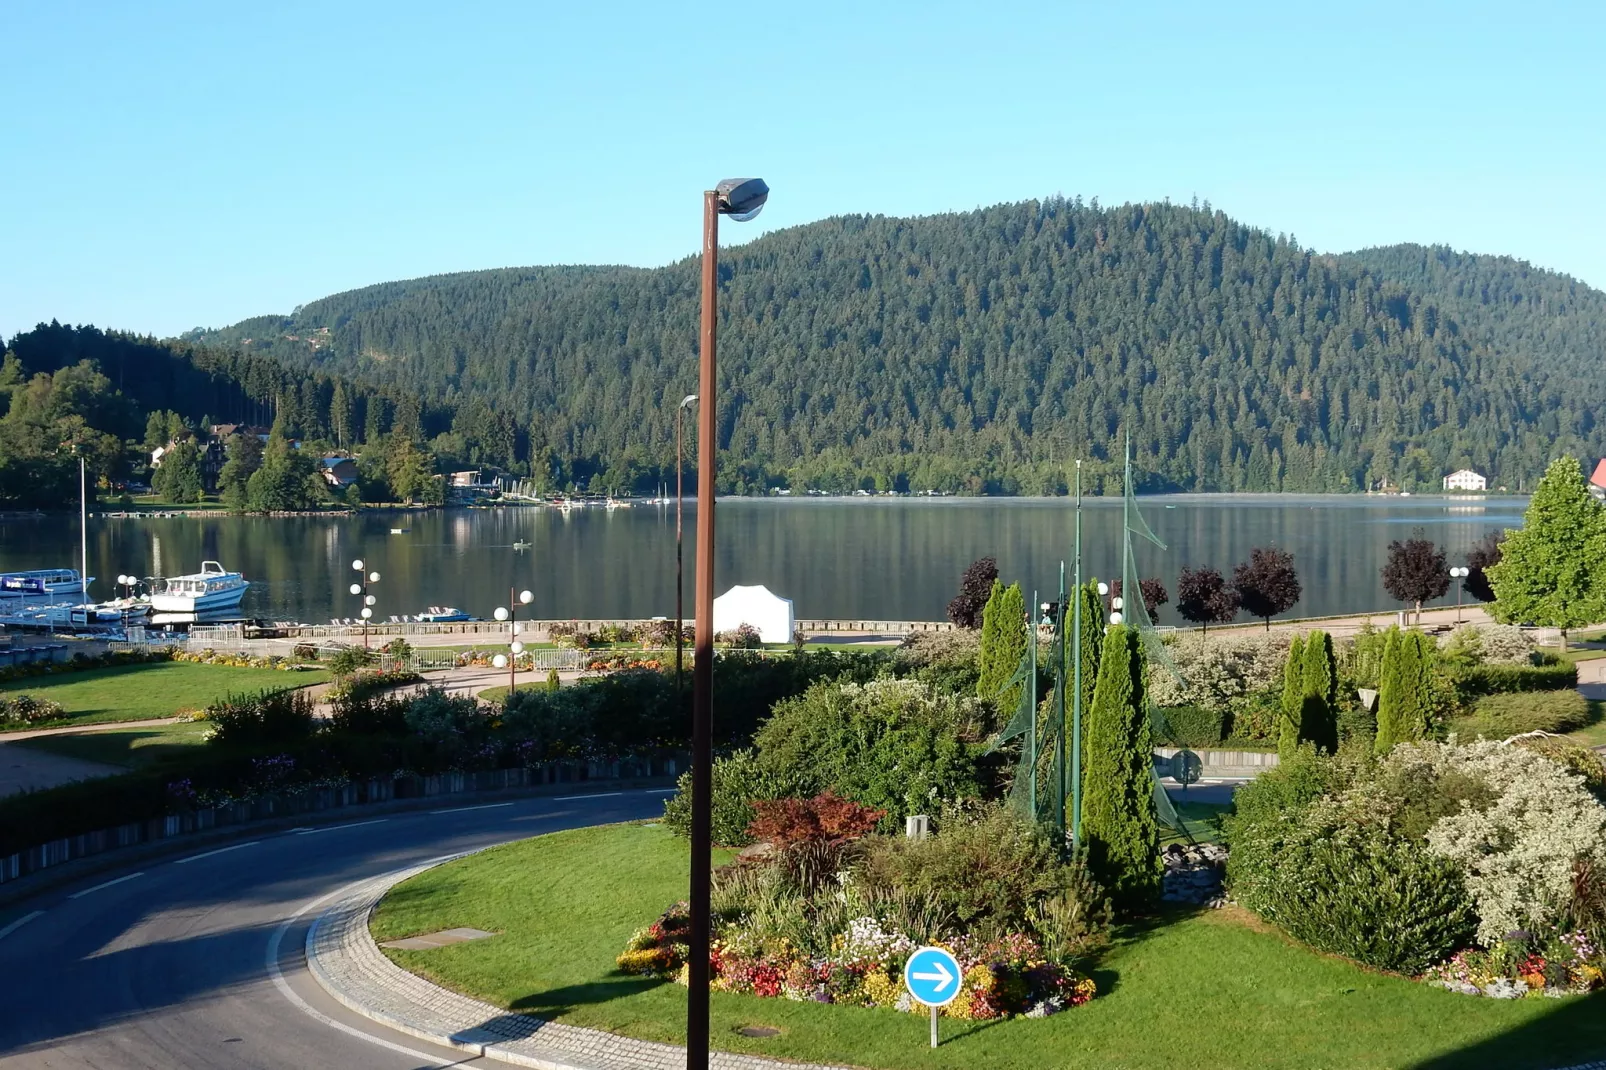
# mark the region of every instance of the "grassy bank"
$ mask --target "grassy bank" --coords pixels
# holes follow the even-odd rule
[[[203,722],[180,722],[135,729],[116,729],[36,737],[17,741],[13,745],[78,759],[131,769],[142,768],[172,757],[193,753],[211,731],[211,726]]]
[[[329,679],[327,671],[319,670],[293,672],[182,662],[161,662],[118,666],[19,679],[0,684],[0,696],[24,693],[61,704],[67,712],[66,718],[34,724],[6,726],[10,731],[168,717],[183,709],[201,709],[228,694],[305,686]]]
[[[925,1019],[884,1011],[713,993],[712,1026],[717,1048],[786,1058],[875,1067],[1121,1068],[1171,1070],[1180,1065],[1283,1068],[1539,1068],[1583,1062],[1606,1052],[1606,997],[1501,1002],[1460,996],[1309,952],[1237,910],[1171,915],[1156,924],[1125,930],[1095,973],[1101,995],[1090,1004],[1047,1019],[942,1023],[943,1047],[925,1047]],[[427,872],[397,887],[375,913],[372,930],[381,941],[457,926],[473,926],[499,934],[490,939],[423,952],[386,952],[405,968],[505,1008],[656,1041],[677,1042],[683,1037],[686,992],[675,985],[616,973],[613,960],[632,932],[686,893],[686,846],[656,825],[630,825],[560,833],[502,847]],[[779,1036],[750,1039],[735,1031],[751,1024],[779,1028]]]

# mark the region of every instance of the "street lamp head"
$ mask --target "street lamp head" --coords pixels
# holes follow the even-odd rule
[[[525,648],[524,643],[517,641],[510,644],[510,649],[512,653],[516,655],[524,653]]]
[[[533,601],[533,593],[527,589],[519,593],[518,599],[521,604],[528,605]]]
[[[352,563],[353,570],[360,572],[364,570],[364,562],[360,559],[356,559]]]
[[[1111,625],[1116,625],[1121,624],[1124,618],[1122,613],[1118,611],[1115,611],[1110,614],[1109,620]]]
[[[507,608],[499,606],[494,610],[494,618],[498,621],[506,621],[509,617],[509,612]]]
[[[364,602],[366,606],[372,606],[376,604],[377,600],[376,596],[370,594],[365,597]]]
[[[1109,592],[1109,588],[1107,584],[1103,582],[1099,582],[1096,587],[1097,592],[1101,597],[1107,595]]]
[[[697,394],[689,394],[683,398],[679,405],[679,409],[685,409],[699,400]]]
[[[508,663],[507,655],[498,654],[493,657],[492,662],[493,667],[500,669],[507,667]]]
[[[362,593],[362,584],[354,583],[349,586],[349,593],[353,595],[357,595]]]
[[[361,616],[365,621],[372,617],[373,612],[370,608],[364,607],[361,611]]]
[[[1124,599],[1119,596],[1113,598],[1111,604],[1113,610],[1120,610],[1124,608]]]
[[[769,192],[767,184],[760,178],[735,178],[721,181],[715,188],[718,201],[718,211],[738,222],[748,221],[757,216],[766,202]]]
[[[369,581],[377,583],[380,579],[380,573],[377,571],[372,571],[368,577]]]

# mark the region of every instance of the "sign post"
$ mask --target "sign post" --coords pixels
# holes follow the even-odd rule
[[[913,999],[930,1007],[930,1041],[932,1049],[938,1047],[938,1009],[951,1003],[959,994],[962,984],[962,974],[956,958],[949,951],[934,947],[922,947],[911,953],[904,970],[904,982]]]

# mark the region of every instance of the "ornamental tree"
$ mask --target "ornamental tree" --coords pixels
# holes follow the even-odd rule
[[[1470,573],[1463,581],[1463,588],[1466,593],[1478,601],[1486,603],[1494,601],[1495,596],[1486,571],[1500,562],[1502,555],[1502,546],[1506,531],[1491,531],[1485,533],[1482,539],[1469,550],[1466,556],[1466,564]]]
[[[974,630],[981,627],[983,610],[998,576],[996,560],[991,557],[984,557],[973,562],[962,575],[959,592],[947,607],[947,618],[958,627]]]
[[[1161,580],[1157,578],[1145,578],[1140,580],[1139,592],[1151,624],[1157,624],[1159,619],[1159,607],[1169,602],[1169,594]],[[1122,581],[1118,579],[1111,584],[1111,592],[1114,597],[1123,597]]]
[[[1018,583],[1005,588],[995,579],[990,597],[984,608],[979,660],[978,697],[993,702],[996,709],[1005,714],[1014,710],[1020,699],[1021,685],[1005,687],[1018,670],[1030,639],[1023,593]]]
[[[1195,569],[1184,567],[1179,576],[1177,587],[1178,598],[1177,610],[1184,619],[1201,625],[1202,632],[1207,632],[1209,623],[1227,624],[1235,618],[1241,606],[1237,590],[1226,583],[1220,572],[1213,568],[1203,567]]]
[[[1450,579],[1445,551],[1418,531],[1405,541],[1395,540],[1389,544],[1387,560],[1381,571],[1384,588],[1393,598],[1414,606],[1419,627],[1422,603],[1442,596],[1449,589]]]
[[[1559,628],[1561,647],[1565,651],[1568,631],[1606,618],[1606,509],[1591,498],[1577,460],[1566,456],[1551,463],[1536,489],[1525,514],[1523,527],[1510,532],[1501,546],[1500,561],[1486,570],[1496,600],[1489,610],[1501,622]]]
[[[1233,583],[1245,611],[1264,620],[1268,632],[1270,618],[1287,610],[1299,601],[1302,591],[1291,553],[1274,547],[1253,549],[1248,561],[1235,566]]]
[[[1164,868],[1159,852],[1159,829],[1153,793],[1152,734],[1144,703],[1142,660],[1138,630],[1122,625],[1111,626],[1105,636],[1098,678],[1089,720],[1082,824],[1091,867],[1117,903],[1138,908],[1156,901],[1160,891]]]
[[[1436,644],[1420,631],[1391,628],[1385,645],[1377,711],[1377,733],[1373,747],[1377,754],[1387,754],[1398,743],[1425,739],[1436,703],[1433,675]]]

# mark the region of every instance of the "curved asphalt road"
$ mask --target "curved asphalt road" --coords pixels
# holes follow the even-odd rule
[[[271,833],[96,875],[0,912],[0,1068],[104,1068],[108,1070],[203,1068],[402,1070],[437,1066],[498,1065],[384,1029],[351,1013],[327,997],[305,971],[303,938],[323,899],[354,882],[438,857],[558,830],[660,815],[666,791],[625,791],[613,794],[537,797],[490,804],[444,801],[440,810],[404,813]]]

